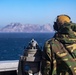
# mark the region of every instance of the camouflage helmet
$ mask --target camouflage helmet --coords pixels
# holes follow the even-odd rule
[[[70,19],[72,19],[67,15],[58,15],[56,21],[58,24],[64,24],[66,22],[70,23]]]

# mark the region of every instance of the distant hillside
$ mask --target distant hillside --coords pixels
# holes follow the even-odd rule
[[[25,24],[25,25],[18,23],[12,23],[0,29],[0,32],[24,32],[28,33],[37,32],[53,32],[53,31],[50,24],[43,25],[39,26],[41,25],[31,24]]]

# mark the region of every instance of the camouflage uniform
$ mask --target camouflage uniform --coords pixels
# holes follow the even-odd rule
[[[76,28],[76,24],[70,23],[64,23],[64,25],[62,25],[58,31],[56,32],[58,33],[55,33],[54,37],[46,42],[44,46],[43,53],[42,69],[42,75],[76,75],[76,33],[75,35]]]

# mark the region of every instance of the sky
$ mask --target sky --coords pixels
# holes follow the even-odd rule
[[[75,22],[76,24],[76,0],[0,0],[0,27],[3,27],[11,23],[15,23],[28,24],[37,24],[41,25],[46,24],[51,24],[52,27],[53,25],[53,24],[56,19],[57,15],[64,14],[69,15],[71,18],[72,22]]]

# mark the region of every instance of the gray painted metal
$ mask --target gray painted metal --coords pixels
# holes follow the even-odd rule
[[[18,70],[18,64],[19,60],[12,60],[8,61],[0,61],[0,72],[7,71],[8,71]]]

